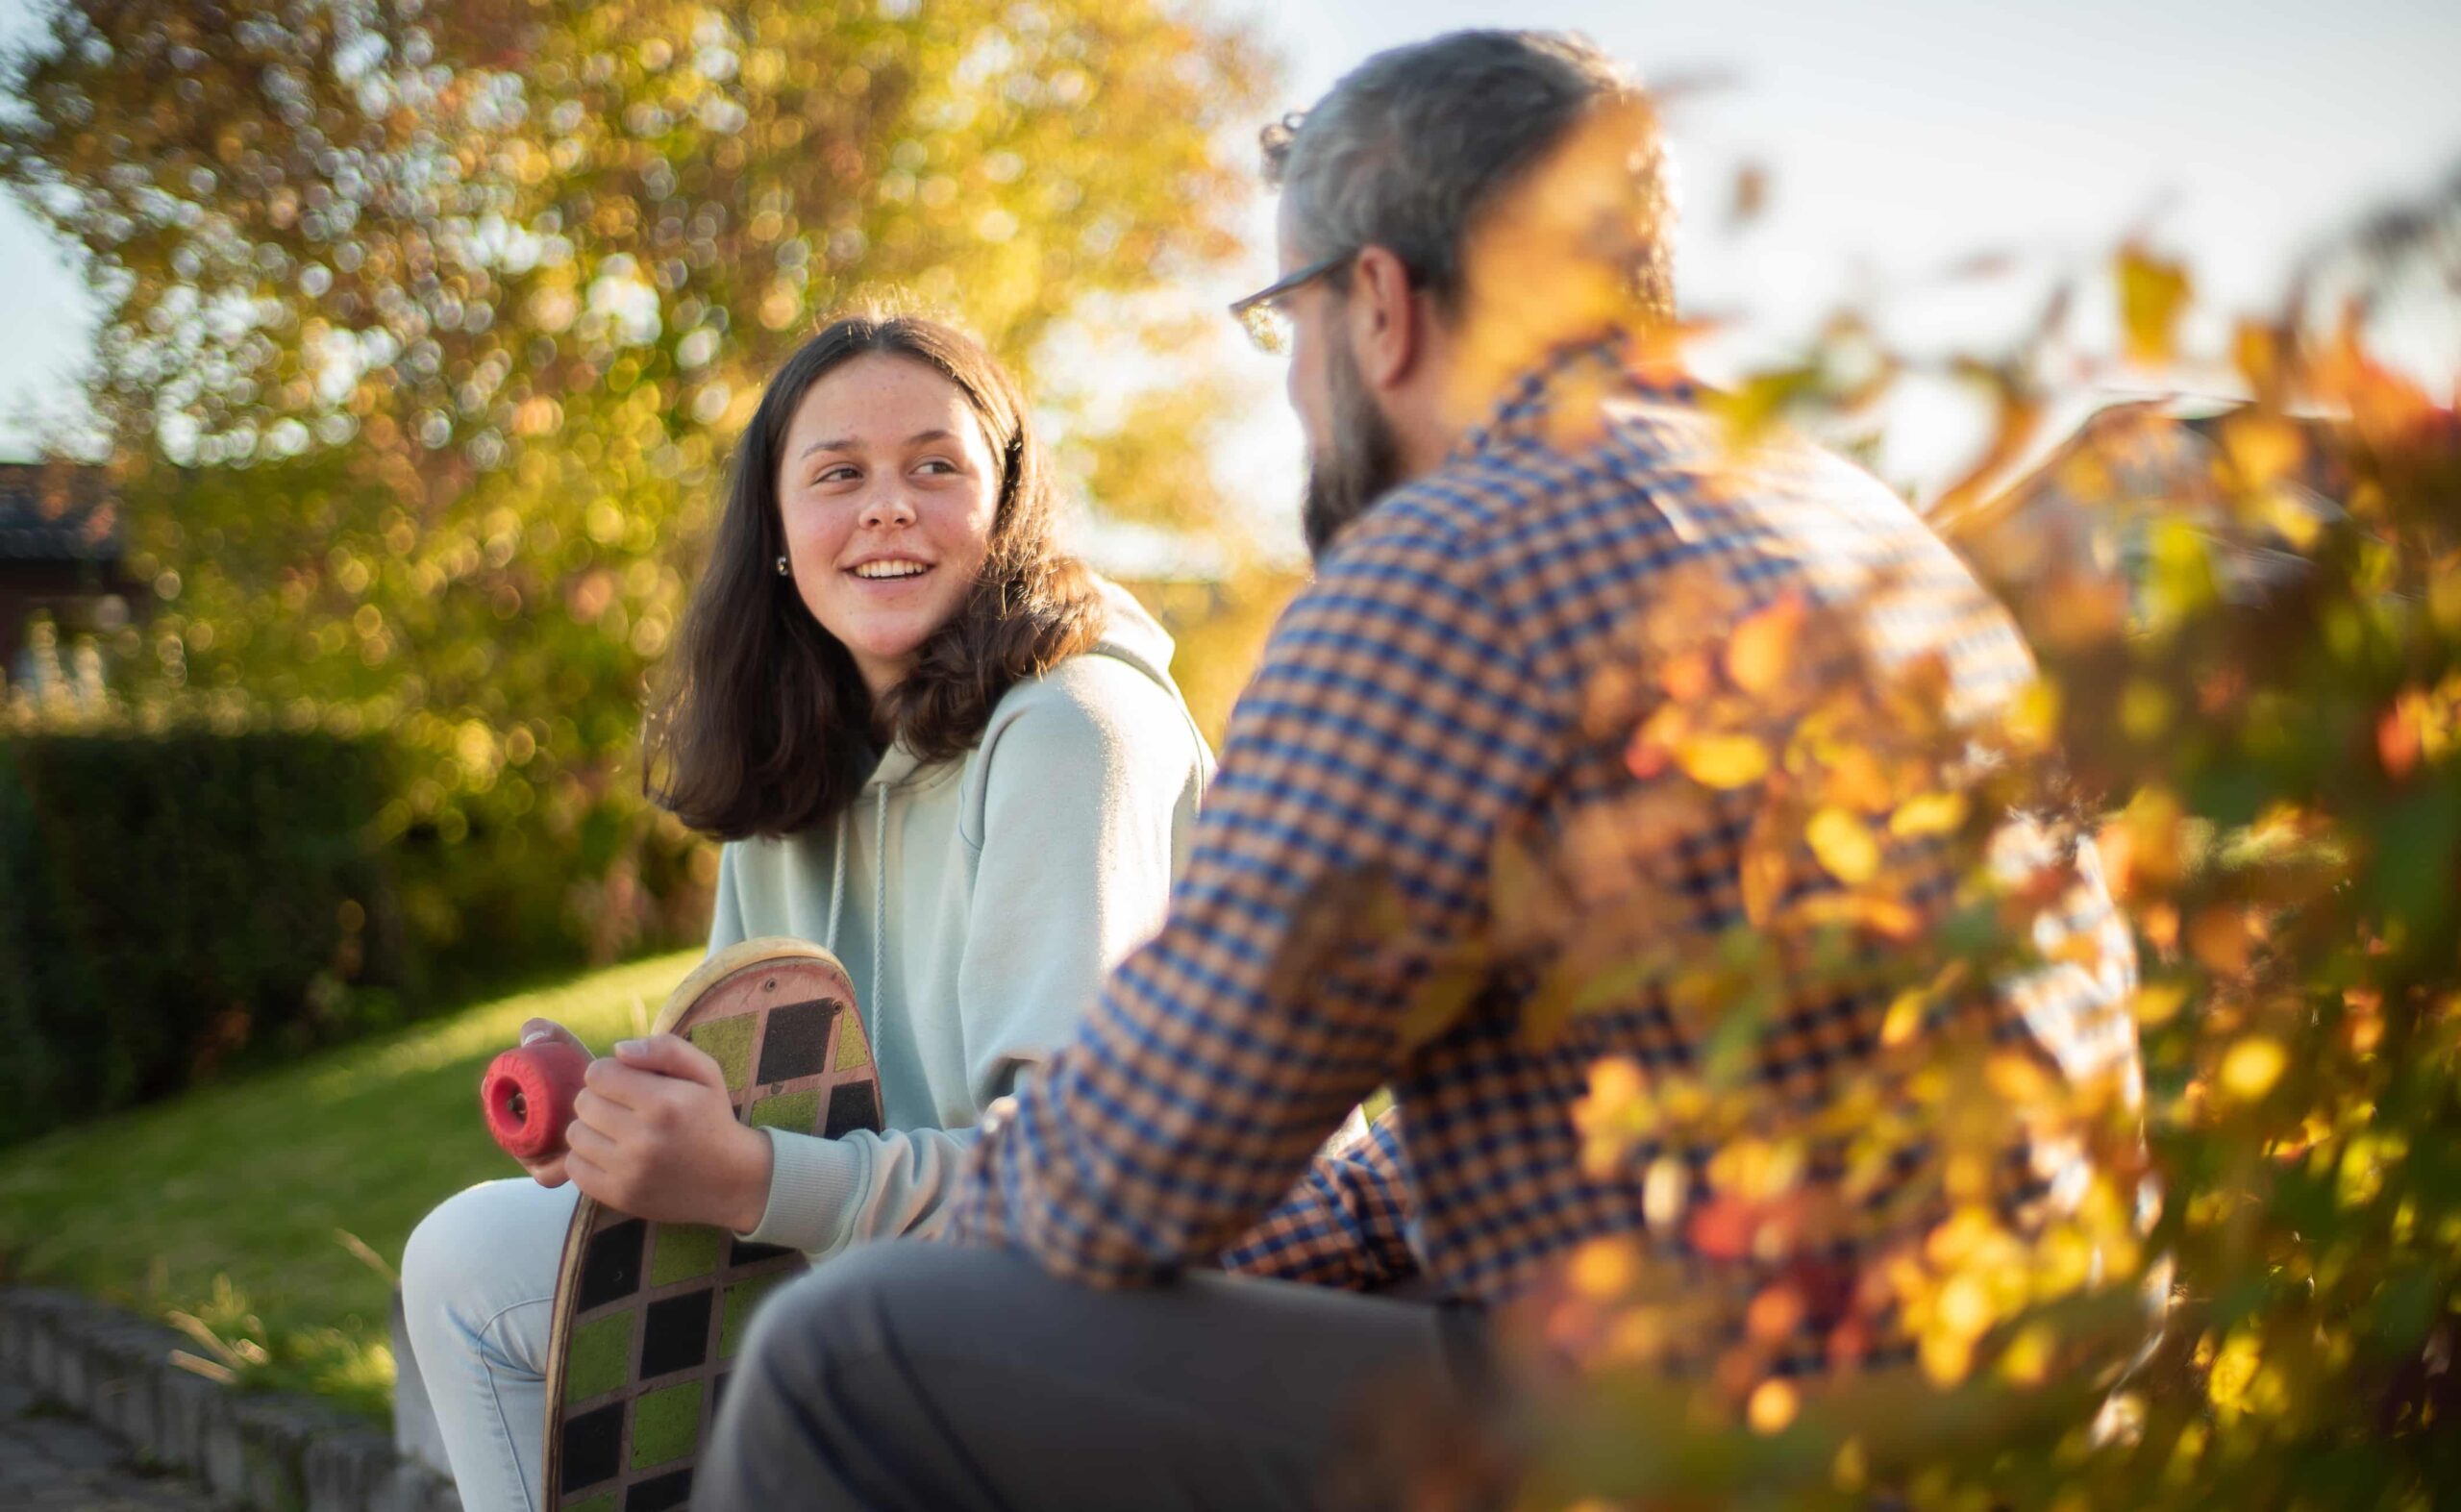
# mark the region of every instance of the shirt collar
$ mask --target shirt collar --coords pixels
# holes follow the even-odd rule
[[[1462,435],[1447,457],[1449,466],[1532,437],[1551,438],[1559,409],[1566,403],[1593,402],[1616,394],[1651,397],[1687,406],[1698,399],[1698,388],[1666,353],[1628,333],[1619,332],[1559,345],[1507,384],[1484,420]]]

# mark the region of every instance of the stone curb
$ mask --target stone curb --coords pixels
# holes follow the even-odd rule
[[[216,1497],[259,1512],[462,1512],[451,1482],[428,1467],[398,1454],[389,1436],[336,1408],[297,1395],[235,1391],[171,1363],[171,1353],[190,1342],[169,1329],[71,1292],[0,1286],[0,1369],[97,1424],[156,1462],[202,1480]]]

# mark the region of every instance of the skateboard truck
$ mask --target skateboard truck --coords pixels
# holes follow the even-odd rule
[[[591,1057],[578,1047],[561,1040],[543,1040],[503,1053],[490,1063],[481,1081],[482,1109],[489,1133],[508,1153],[527,1162],[548,1158],[563,1151],[566,1128],[573,1116],[574,1103]]]

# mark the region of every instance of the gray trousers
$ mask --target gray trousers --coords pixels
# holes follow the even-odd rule
[[[1474,1309],[1204,1273],[1152,1290],[1102,1291],[1060,1281],[1012,1253],[906,1241],[862,1247],[834,1257],[766,1301],[726,1389],[712,1443],[704,1448],[692,1505],[701,1512],[785,1512],[790,1509],[1268,1509],[1370,1505],[1396,1489],[1355,1462],[1380,1413],[1450,1414],[1482,1391],[1485,1326]]]

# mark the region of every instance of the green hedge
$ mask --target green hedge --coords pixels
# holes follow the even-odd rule
[[[180,730],[167,733],[47,731],[0,736],[0,1144],[170,1093],[216,1074],[385,1029],[433,1006],[552,972],[695,942],[708,929],[709,855],[697,839],[619,785],[571,783],[557,803],[511,804],[502,783],[445,816],[404,821],[429,769],[388,738]]]
[[[387,866],[363,836],[391,785],[384,746],[319,735],[175,733],[162,735],[49,734],[0,741],[0,1142],[165,1094],[222,1068],[345,1037],[398,1018],[404,990],[415,985]]]

